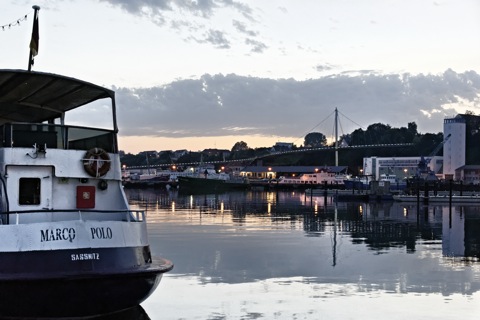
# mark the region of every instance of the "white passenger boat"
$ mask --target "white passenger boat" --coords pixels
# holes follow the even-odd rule
[[[181,177],[193,178],[197,178],[215,180],[227,181],[231,179],[230,175],[224,172],[216,172],[214,168],[199,166],[201,167],[189,167],[182,171],[173,171],[169,173],[171,181],[178,181]]]
[[[301,174],[297,176],[288,177],[282,176],[278,179],[278,184],[297,186],[307,185],[307,186],[327,184],[328,185],[344,185],[344,180],[348,178],[348,176],[344,174],[337,174],[332,172],[324,171],[320,171],[315,173]]]
[[[145,212],[130,210],[121,183],[121,169],[117,143],[117,128],[114,91],[76,79],[53,74],[16,70],[0,70],[0,237],[0,316],[45,317],[82,316],[107,313],[136,306],[149,296],[159,283],[163,274],[174,267],[169,260],[152,257],[148,240]],[[70,111],[101,99],[110,105],[112,128],[106,129],[68,125],[65,117]]]
[[[390,184],[390,189],[393,190],[402,190],[406,188],[407,184],[405,179],[398,179],[396,175],[388,174],[381,174],[379,180],[381,182],[389,182]]]

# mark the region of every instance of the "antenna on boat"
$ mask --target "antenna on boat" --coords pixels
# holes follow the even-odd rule
[[[40,7],[36,5],[32,6],[34,10],[34,17],[33,22],[32,35],[30,45],[29,55],[28,66],[28,71],[31,71],[31,67],[34,63],[34,57],[38,54],[39,42],[39,35],[38,16],[38,12],[40,9]]]

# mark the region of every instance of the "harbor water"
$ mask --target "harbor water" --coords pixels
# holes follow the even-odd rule
[[[263,191],[234,192],[217,195],[187,195],[159,190],[140,190],[128,189],[126,194],[133,209],[147,209],[149,233],[153,254],[171,259],[175,265],[174,269],[165,275],[157,290],[142,304],[139,319],[400,319],[477,319],[480,311],[480,205],[466,204],[438,204],[426,206],[414,203],[378,202],[371,203],[337,202],[333,197],[311,196],[300,191],[267,192]]]

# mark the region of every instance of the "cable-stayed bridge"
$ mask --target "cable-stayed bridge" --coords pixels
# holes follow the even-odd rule
[[[316,151],[333,151],[351,149],[374,148],[406,147],[410,147],[413,146],[413,143],[398,143],[394,144],[379,144],[357,145],[350,146],[344,145],[336,147],[334,146],[317,147],[313,148],[307,148],[284,151],[277,152],[273,152],[260,156],[252,157],[248,158],[210,161],[187,162],[166,164],[147,165],[137,166],[133,166],[127,168],[129,169],[151,169],[164,167],[179,166],[198,166],[208,164],[217,164],[240,163],[247,163],[264,158],[281,155],[289,154],[302,153]]]
[[[332,146],[324,146],[320,147],[304,148],[292,150],[273,152],[264,155],[248,158],[224,160],[208,161],[190,162],[163,164],[135,166],[128,167],[128,169],[150,169],[175,166],[198,166],[206,164],[216,164],[239,163],[246,164],[264,158],[281,155],[318,151],[328,151],[332,150],[335,151],[335,166],[338,166],[338,151],[344,149],[378,148],[405,147],[413,146],[413,143],[368,144],[360,145],[353,145],[339,144],[338,134],[339,118],[338,116],[339,112],[337,108],[335,108],[334,112],[327,117],[328,118],[333,114],[335,118],[334,123],[334,142]],[[358,125],[346,116],[345,117],[349,120]]]

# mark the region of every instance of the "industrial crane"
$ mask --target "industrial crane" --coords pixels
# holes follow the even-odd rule
[[[434,172],[429,168],[429,164],[431,160],[439,151],[443,146],[449,139],[451,136],[451,134],[448,134],[442,142],[438,144],[436,148],[431,152],[427,158],[421,157],[421,159],[418,164],[417,173],[417,178],[423,178],[427,180],[436,180],[435,172]]]

